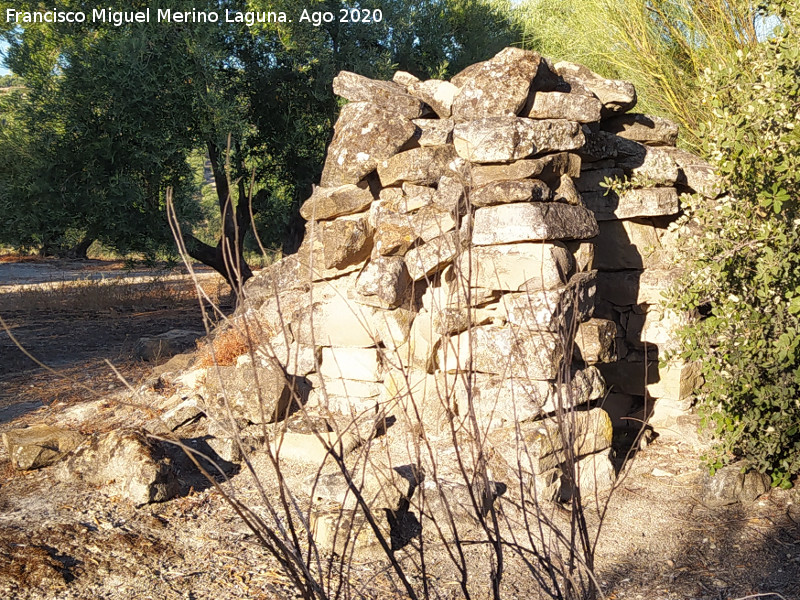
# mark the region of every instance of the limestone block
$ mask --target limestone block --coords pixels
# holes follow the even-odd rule
[[[229,416],[228,409],[236,417],[254,423],[267,423],[283,420],[293,402],[290,384],[295,385],[293,378],[287,378],[282,369],[268,361],[241,366],[221,366],[209,371],[206,377],[206,384],[208,393],[204,395],[206,403],[204,412],[210,417],[219,420],[228,420]]]
[[[456,124],[453,134],[455,149],[459,156],[474,163],[509,162],[539,154],[577,149],[584,144],[585,139],[578,123],[561,119],[535,120],[512,117],[492,117]]]
[[[403,465],[392,468],[371,460],[367,465],[359,465],[350,475],[350,484],[341,472],[337,472],[311,476],[304,481],[307,492],[313,503],[330,503],[339,505],[347,509],[354,509],[359,506],[356,491],[360,494],[364,502],[372,509],[387,509],[391,511],[399,510],[403,502],[408,501],[419,483],[420,475],[416,469],[410,465]]]
[[[350,215],[331,221],[319,223],[317,233],[324,269],[339,269],[362,262],[369,254],[372,244],[372,229],[369,224],[367,212],[354,215]]]
[[[358,277],[356,284],[357,299],[361,302],[384,308],[394,308],[399,305],[410,282],[410,278],[403,257],[392,257],[378,256],[372,259]]]
[[[94,434],[77,447],[69,457],[59,463],[54,473],[62,481],[82,481],[90,485],[96,485],[119,495],[137,505],[164,501],[173,497],[179,491],[179,483],[171,462],[160,445],[148,438],[147,434],[141,429],[121,429],[106,433]]]
[[[602,122],[601,129],[627,139],[650,145],[674,146],[677,142],[678,132],[678,125],[666,118],[646,115],[637,113],[631,113],[612,117]]]
[[[663,301],[667,292],[679,275],[679,271],[675,269],[650,269],[643,271],[636,270],[598,273],[598,296],[618,306],[646,304],[657,304]]]
[[[674,215],[678,213],[680,208],[678,195],[675,188],[660,187],[656,188],[633,189],[626,191],[619,195],[614,192],[598,192],[581,194],[586,207],[593,211],[597,220],[602,221],[642,217]]]
[[[601,398],[605,390],[602,378],[595,367],[571,372],[569,382],[558,384],[552,382],[516,377],[501,377],[476,372],[470,380],[469,394],[465,377],[457,377],[448,382],[445,374],[439,374],[439,389],[452,389],[452,404],[459,418],[464,418],[472,407],[481,430],[488,431],[536,419],[559,408],[568,409]]]
[[[582,198],[575,185],[571,177],[567,175],[562,175],[558,186],[554,191],[553,196],[553,200],[557,202],[561,202],[576,206],[583,206]]]
[[[467,121],[489,117],[516,116],[527,102],[530,86],[542,65],[540,54],[516,48],[506,48],[488,61],[474,65],[467,72],[463,72],[451,80],[462,89],[454,101],[452,107],[452,115],[455,121]]]
[[[676,402],[684,403],[684,408],[688,408],[691,403],[693,393],[702,385],[703,380],[699,362],[687,363],[675,360],[663,365],[658,365],[657,372],[657,381],[648,382],[647,389],[648,394],[654,398],[670,400]]]
[[[360,102],[353,102],[342,107],[339,118],[335,126],[333,139],[329,145],[320,185],[326,188],[333,188],[347,184],[356,184],[366,175],[375,169],[380,162],[394,155],[414,135],[416,128],[408,119],[388,112],[370,103]]]
[[[434,328],[432,313],[421,312],[417,315],[412,324],[409,334],[407,347],[398,349],[403,363],[426,372],[431,372],[435,369],[436,351],[439,345],[439,337]]]
[[[587,123],[600,121],[603,104],[596,97],[559,92],[549,92],[537,91],[533,98],[533,105],[523,116],[535,119],[564,119],[583,123]]]
[[[383,387],[380,383],[371,381],[362,381],[353,379],[339,378],[331,378],[327,379],[323,378],[323,383],[325,394],[346,398],[356,398],[361,399],[381,397]]]
[[[376,533],[360,510],[337,508],[330,509],[316,509],[311,511],[309,527],[316,548],[322,553],[330,555],[334,554],[364,560],[380,555],[383,551]],[[391,547],[391,528],[384,511],[375,511],[374,520],[385,543]]]
[[[486,516],[492,504],[505,488],[505,484],[489,481],[489,490],[484,490],[485,484],[475,477],[471,490],[465,483],[443,480],[425,480],[413,498],[411,508],[420,515],[424,531],[427,522],[436,523],[436,535],[439,540],[442,536],[449,541],[454,535],[452,522],[461,537],[466,528],[479,526],[480,522],[478,515]]]
[[[459,259],[459,268],[461,273],[470,273],[472,286],[491,290],[518,291],[526,284],[529,290],[537,289],[546,290],[558,287],[566,283],[571,267],[571,256],[564,246],[558,243],[540,243],[527,242],[500,246],[475,247],[469,252],[463,253]]]
[[[553,417],[538,421],[530,421],[491,431],[487,437],[487,443],[495,455],[502,455],[515,465],[519,452],[523,470],[536,474],[542,474],[563,464],[566,460],[565,450],[571,442],[573,456],[580,458],[601,452],[610,448],[612,440],[612,425],[609,416],[601,408],[595,408],[589,411],[570,411],[565,413],[562,418]]]
[[[377,231],[374,237],[374,243],[376,252],[381,255],[395,254],[400,255],[405,254],[410,246],[418,242],[428,242],[449,232],[455,228],[456,222],[452,214],[438,205],[429,205],[409,213],[393,213],[387,208],[378,219]]]
[[[661,351],[677,349],[676,331],[683,323],[679,316],[673,311],[651,307],[643,314],[631,314],[628,320],[626,335],[627,341],[634,346],[641,346],[645,344],[656,344]]]
[[[420,99],[432,108],[440,118],[445,119],[451,117],[451,110],[455,99],[462,90],[450,82],[434,79],[424,81],[414,82],[408,86],[408,92],[412,95]]]
[[[400,115],[408,119],[414,119],[420,117],[423,113],[423,103],[417,98],[409,94],[404,87],[394,82],[375,80],[347,71],[341,71],[333,80],[333,90],[335,94],[352,102],[369,102],[378,106],[392,114]]]
[[[162,334],[151,336],[144,336],[138,339],[135,345],[134,353],[137,358],[148,361],[154,361],[172,356],[194,348],[198,339],[206,333],[200,330],[173,329]]]
[[[532,289],[528,292],[506,294],[498,301],[503,308],[509,322],[526,330],[559,332],[570,330],[574,325],[573,321],[579,323],[589,318],[593,312],[596,289],[596,272],[575,274],[566,285],[549,290]]]
[[[525,202],[545,202],[552,199],[553,193],[547,184],[540,180],[530,179],[508,180],[493,182],[473,190],[470,196],[470,201],[473,207],[484,207],[502,204]]]
[[[341,378],[370,382],[377,382],[382,381],[381,366],[378,350],[373,348],[364,349],[360,348],[324,347],[322,351],[322,362],[320,368],[320,375],[329,380]]]
[[[371,322],[376,312],[374,308],[351,301],[343,295],[336,294],[331,297],[307,306],[299,310],[293,315],[290,327],[296,341],[307,346],[330,346],[364,348],[375,346],[377,342],[377,334]]]
[[[439,146],[452,143],[452,134],[455,122],[450,119],[414,119],[413,122],[417,129],[415,136],[417,142],[421,147]]]
[[[678,148],[665,148],[665,150],[679,166],[680,172],[677,184],[688,188],[708,198],[716,198],[723,193],[723,182],[710,164],[693,154]]]
[[[572,477],[561,477],[562,486],[560,493],[561,501],[567,501],[575,494],[574,483],[578,484],[583,504],[596,503],[599,494],[606,493],[613,489],[616,479],[616,470],[611,459],[611,450],[607,449],[585,457],[575,462]]]
[[[406,88],[411,84],[420,82],[419,78],[408,72],[404,71],[396,71],[391,80],[403,87]]]
[[[451,231],[441,236],[433,239],[408,251],[405,257],[407,267],[412,280],[417,281],[438,271],[444,266],[452,262],[455,257],[461,252],[463,241],[459,231]]]
[[[554,64],[554,71],[563,78],[573,93],[590,93],[597,97],[608,112],[627,112],[635,106],[637,99],[635,87],[631,83],[623,81],[605,79],[582,65],[564,61]]]
[[[647,269],[669,266],[672,262],[671,253],[662,247],[657,230],[649,219],[645,219],[629,220],[603,221],[599,222],[599,235],[592,240],[595,245],[595,267],[601,270]]]
[[[287,345],[280,335],[279,337],[271,342],[263,344],[256,349],[256,356],[268,360],[277,360],[289,375],[304,376],[316,371],[321,358],[318,346],[304,344],[294,341]]]
[[[300,215],[307,220],[326,220],[345,215],[362,212],[370,206],[374,198],[367,184],[363,182],[357,185],[349,184],[333,188],[316,187],[311,196],[300,208]]]
[[[308,463],[319,467],[327,460],[331,460],[329,456],[330,450],[334,450],[342,456],[346,456],[359,446],[362,441],[358,434],[347,431],[341,433],[320,431],[313,434],[308,434],[289,432],[283,432],[274,440],[270,444],[271,449],[280,462],[286,461]]]
[[[562,175],[578,178],[581,174],[581,160],[579,155],[566,152],[550,154],[537,158],[519,160],[503,165],[476,165],[471,169],[472,184],[475,189],[494,182],[503,181],[519,180],[529,178],[536,178],[549,183],[559,182]]]
[[[753,503],[760,496],[769,492],[770,488],[770,477],[766,474],[752,470],[742,473],[742,468],[740,464],[730,464],[716,471],[714,475],[706,474],[703,483],[701,499],[706,506],[713,507],[721,507],[736,503],[741,503],[747,505]]]
[[[595,244],[591,242],[574,241],[564,243],[573,257],[576,272],[586,272],[594,269]]]
[[[442,176],[457,176],[464,167],[459,161],[453,146],[448,145],[428,146],[407,150],[386,158],[377,165],[379,177],[382,185],[386,187],[405,181],[422,185],[437,183]]]
[[[2,441],[8,453],[12,466],[19,470],[31,470],[48,466],[60,460],[79,445],[86,438],[81,433],[72,430],[44,425],[34,425],[23,429],[13,429],[2,434]]]
[[[668,149],[660,147],[645,146],[635,142],[621,140],[631,146],[635,145],[636,152],[617,159],[617,165],[630,173],[632,177],[637,177],[649,181],[653,185],[660,185],[664,186],[675,185],[680,179],[680,170]]]
[[[512,326],[497,327],[493,324],[476,327],[444,341],[438,351],[438,365],[441,370],[452,373],[471,369],[478,372],[509,376],[515,376],[538,380],[551,380],[557,377],[563,358],[563,348],[557,335],[549,332],[531,332]]]
[[[575,337],[574,355],[577,360],[581,360],[587,364],[606,363],[616,360],[616,324],[610,320],[593,318],[580,324]]]
[[[184,398],[178,403],[170,408],[160,415],[160,419],[171,432],[188,423],[204,415],[204,405],[202,400],[198,395],[193,395],[188,398]]]
[[[457,178],[446,176],[440,178],[436,192],[433,198],[433,202],[438,206],[452,214],[457,214],[461,212],[465,195],[465,189],[463,184]]]
[[[562,240],[594,238],[598,232],[598,226],[591,212],[583,207],[557,203],[515,203],[480,208],[476,209],[473,227],[473,243],[478,246],[505,244],[516,242]]]
[[[375,312],[372,319],[372,325],[376,333],[378,341],[383,344],[387,351],[391,353],[399,348],[408,341],[409,335],[416,313],[401,307],[393,310],[383,310]]]

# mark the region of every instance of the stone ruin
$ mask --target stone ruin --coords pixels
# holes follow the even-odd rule
[[[567,452],[576,459],[586,489],[608,488],[615,481],[611,454],[612,427],[639,427],[643,419],[667,433],[688,412],[697,366],[674,362],[659,366],[659,357],[672,346],[678,317],[661,308],[662,294],[675,279],[674,249],[680,193],[696,192],[713,199],[720,192],[710,166],[675,145],[679,128],[667,119],[632,113],[637,96],[633,84],[602,78],[585,67],[567,62],[552,64],[534,52],[508,47],[491,59],[469,67],[448,81],[420,80],[402,71],[386,82],[343,71],[334,79],[334,91],[349,102],[341,109],[320,182],[300,210],[308,225],[301,249],[257,273],[245,286],[245,299],[212,344],[238,332],[253,341],[234,364],[199,368],[184,359],[161,368],[161,377],[177,390],[170,398],[154,401],[162,417],[144,424],[151,431],[173,431],[203,417],[209,445],[225,460],[239,460],[240,441],[258,438],[264,422],[282,424],[271,443],[288,460],[322,462],[331,446],[343,454],[370,443],[369,473],[361,472],[365,497],[393,510],[402,499],[414,505],[413,488],[423,484],[435,517],[436,492],[459,498],[453,441],[480,442],[492,479],[515,490],[518,477],[542,499],[564,497],[575,475],[562,472]],[[326,545],[325,503],[354,507],[338,469],[317,477],[309,492],[318,505],[315,537]],[[158,472],[158,489],[141,492],[139,498],[168,496],[163,470]],[[61,470],[80,471],[80,448]],[[566,424],[560,409],[570,409],[570,436],[558,433]],[[519,447],[529,456],[520,474]],[[316,435],[308,432],[309,422],[322,424]],[[387,440],[376,450],[376,434]],[[429,450],[419,453],[421,439]]]

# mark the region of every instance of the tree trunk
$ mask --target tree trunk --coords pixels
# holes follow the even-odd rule
[[[244,238],[252,223],[249,197],[243,181],[238,182],[237,201],[234,208],[232,193],[226,171],[219,162],[220,154],[216,145],[212,142],[208,142],[207,147],[215,180],[222,225],[222,230],[219,241],[214,248],[191,235],[184,235],[187,251],[191,257],[214,269],[223,276],[238,297],[241,293],[243,285],[253,274],[244,257]],[[263,190],[258,194],[265,195]]]

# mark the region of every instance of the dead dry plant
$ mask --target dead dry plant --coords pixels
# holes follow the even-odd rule
[[[359,409],[351,405],[350,415],[329,413],[324,425],[309,409],[297,377],[286,371],[292,345],[281,297],[282,292],[273,279],[271,292],[277,307],[278,331],[266,331],[250,309],[229,323],[233,350],[248,358],[242,363],[255,380],[261,414],[261,448],[273,470],[267,475],[256,470],[250,448],[241,437],[228,389],[221,389],[227,419],[226,426],[239,449],[260,498],[259,507],[244,503],[220,467],[215,474],[204,470],[196,451],[184,448],[263,545],[280,564],[302,598],[368,597],[376,576],[387,578],[396,597],[427,598],[443,597],[435,581],[453,581],[464,598],[488,595],[498,600],[506,595],[503,581],[511,560],[537,583],[541,596],[563,600],[590,600],[604,595],[594,573],[594,553],[612,491],[584,493],[581,483],[592,480],[576,447],[576,438],[587,433],[578,427],[578,415],[585,410],[573,384],[572,348],[578,323],[577,310],[553,305],[552,310],[565,313],[554,336],[563,360],[553,392],[553,404],[539,417],[550,417],[559,427],[545,430],[565,494],[558,498],[538,472],[538,460],[523,429],[527,426],[514,418],[514,456],[504,457],[512,469],[498,482],[493,461],[497,453],[488,440],[491,420],[476,410],[479,384],[472,353],[453,346],[442,351],[455,353],[457,375],[437,378],[433,389],[422,387],[409,356],[375,338],[384,367],[393,373],[400,391],[377,407]],[[287,411],[299,415],[313,436],[322,456],[309,492],[292,483],[280,450],[287,433],[284,414],[270,415],[256,364],[265,357],[284,374],[292,397]],[[471,271],[459,272],[457,255],[453,266],[458,309],[471,315],[465,333],[472,349],[477,303],[472,300]],[[392,508],[379,503],[366,481],[371,469],[385,473],[384,489],[405,484],[414,495]],[[314,507],[315,490],[331,474],[343,481],[346,489],[340,503],[326,512]],[[230,360],[223,345],[208,348],[209,372],[217,371]],[[407,427],[403,453],[392,452],[386,439],[391,427]],[[517,377],[522,385],[539,383],[526,375],[525,366],[509,360],[502,378]],[[370,577],[361,567],[364,557],[359,551],[366,539],[373,543]],[[332,397],[323,378],[319,383],[317,409],[329,407]],[[553,332],[542,332],[535,323],[518,335],[540,336],[542,343],[553,343]],[[529,413],[531,402],[541,406],[542,399],[522,392],[514,400]],[[170,219],[182,256],[187,256],[170,202]],[[426,287],[442,284],[440,274],[415,284]],[[559,302],[574,307],[579,300],[564,294]],[[316,273],[311,252],[309,263],[301,265],[310,273]],[[208,300],[198,283],[197,290],[204,310]],[[320,545],[322,526],[333,533]],[[313,285],[309,286],[308,306],[314,306]],[[314,332],[314,310],[310,311],[310,327]],[[441,419],[431,419],[431,410]]]

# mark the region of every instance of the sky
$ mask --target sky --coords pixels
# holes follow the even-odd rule
[[[6,43],[0,40],[0,76],[6,75],[10,72],[3,64],[3,60],[1,60],[5,58],[5,51],[7,47]]]

